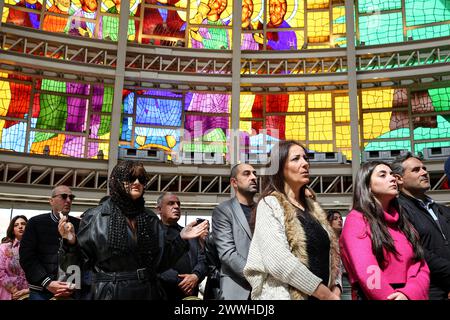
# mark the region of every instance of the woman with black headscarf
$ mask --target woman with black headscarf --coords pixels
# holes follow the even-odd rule
[[[95,208],[89,210],[85,213],[76,236],[72,230],[71,225],[62,218],[59,225],[59,231],[64,240],[61,252],[61,266],[64,270],[70,265],[76,264],[93,271],[92,298],[96,300],[137,299],[164,299],[164,294],[156,276],[160,270],[164,270],[177,261],[180,256],[189,249],[187,239],[206,236],[208,229],[207,221],[197,225],[194,222],[186,226],[177,238],[171,239],[165,238],[160,231],[160,222],[155,213],[145,207],[145,202],[143,197],[145,184],[148,180],[144,167],[139,163],[131,161],[125,161],[115,166],[111,174],[109,184],[111,197]]]

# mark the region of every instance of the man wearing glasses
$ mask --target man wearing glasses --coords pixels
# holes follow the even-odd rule
[[[32,217],[28,222],[26,231],[22,239],[19,253],[20,255],[20,262],[30,286],[30,300],[50,300],[53,296],[60,297],[67,297],[71,295],[74,289],[72,284],[67,282],[58,281],[58,250],[60,246],[61,237],[58,231],[58,225],[60,218],[66,215],[77,233],[80,220],[68,215],[71,209],[72,203],[75,197],[69,187],[62,185],[53,188],[49,201],[51,208],[51,212]]]

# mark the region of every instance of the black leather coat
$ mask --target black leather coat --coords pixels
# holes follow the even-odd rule
[[[132,239],[131,231],[129,229],[128,244],[129,250],[124,254],[118,255],[111,252],[108,247],[108,233],[111,209],[114,204],[109,199],[102,204],[86,212],[81,222],[77,237],[77,246],[64,245],[62,249],[61,266],[65,271],[70,264],[80,264],[83,270],[93,270],[92,296],[93,300],[128,300],[132,299],[147,300],[164,299],[164,292],[156,276],[157,273],[173,265],[189,248],[188,241],[182,240],[179,236],[174,239],[165,239],[160,229],[160,221],[154,212],[147,208],[145,213],[150,221],[152,231],[158,235],[159,243],[159,251],[153,253],[153,266],[147,268],[145,272],[139,272],[140,277],[133,277],[137,270],[146,266],[139,265],[136,244]],[[124,274],[128,275],[127,279],[121,278]],[[114,279],[104,279],[109,277]]]

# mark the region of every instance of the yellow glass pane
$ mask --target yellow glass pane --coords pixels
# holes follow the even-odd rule
[[[338,122],[349,122],[350,120],[350,116],[349,97],[347,96],[338,96],[336,97],[335,98],[335,121]]]
[[[345,18],[345,7],[335,7],[332,9],[333,21],[333,33],[336,34],[341,34],[346,33],[346,27],[345,23],[338,23],[334,22],[338,19],[340,19],[341,20],[344,16]]]
[[[3,7],[2,20],[1,19],[2,23],[6,23],[7,18],[9,14],[9,8],[5,7]]]
[[[251,121],[240,121],[239,124],[239,130],[247,133],[252,134],[252,125]]]
[[[330,30],[329,11],[322,11],[320,12],[308,12],[307,17],[307,29],[308,43],[318,43],[325,42],[329,41]]]
[[[286,13],[284,16],[283,20],[287,22],[291,28],[300,28],[305,26],[304,17],[304,0],[286,0]],[[270,1],[267,1],[267,19],[270,20],[270,11],[269,9],[270,5]]]
[[[308,107],[309,109],[320,108],[331,108],[332,106],[332,98],[331,93],[319,93],[317,94],[308,94]]]
[[[335,132],[336,142],[336,146],[339,147],[351,147],[351,127],[349,126],[336,126]]]
[[[303,45],[304,45],[305,41],[305,32],[302,30],[297,30],[295,32],[297,39],[297,49],[300,50],[301,50]]]
[[[321,9],[328,8],[329,6],[329,0],[310,0],[308,1],[307,2],[307,9]]]
[[[240,97],[240,117],[252,117],[252,107],[255,99],[255,95],[251,94],[241,94]]]
[[[331,144],[309,144],[307,148],[310,150],[317,152],[333,152],[333,145]]]
[[[99,144],[99,150],[102,150],[104,155],[104,159],[108,159],[109,153],[109,142],[102,142],[100,143]],[[99,136],[99,140],[100,139],[110,140],[110,134],[109,132],[103,135]]]
[[[393,89],[384,89],[382,90],[366,90],[362,91],[362,108],[367,109],[392,108],[393,97],[394,91]]]
[[[308,49],[323,49],[330,48],[330,44],[324,44],[320,45],[308,45]]]
[[[34,142],[32,143],[30,153],[42,154],[45,146],[48,145],[50,149],[50,155],[57,156],[63,156],[65,155],[61,154],[62,149],[65,139],[65,134],[58,134],[57,136],[50,139],[38,142]]]
[[[6,121],[5,120],[1,120],[0,118],[0,140],[1,142],[3,138],[2,136],[3,132],[3,128],[5,124]]]
[[[0,116],[6,116],[9,106],[11,99],[11,93],[9,83],[8,81],[0,81]],[[9,75],[4,73],[0,73],[0,77],[5,78]]]
[[[185,0],[180,0],[175,3],[175,7],[180,8],[187,8],[187,2],[189,1]],[[138,0],[132,0],[132,2],[136,1],[140,1]],[[164,3],[163,1],[159,1],[160,3]]]
[[[345,155],[347,160],[351,160],[352,158],[352,150],[350,149],[339,149],[339,153],[340,152],[344,155]]]
[[[305,116],[303,115],[288,116],[290,115],[286,116],[286,127],[285,136],[287,140],[291,139],[296,140],[306,140]]]
[[[363,135],[364,139],[373,139],[389,131],[390,131],[389,124],[391,116],[391,112],[379,112],[375,113],[369,113],[363,114],[363,122],[362,126],[363,130]]]
[[[332,111],[328,111],[324,112],[308,112],[308,124],[309,140],[331,140],[333,136],[332,123]]]
[[[290,94],[289,97],[289,101],[288,112],[305,112],[305,94]]]

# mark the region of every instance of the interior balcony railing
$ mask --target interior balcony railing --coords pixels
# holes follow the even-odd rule
[[[2,25],[0,31],[2,57],[0,61],[2,69],[14,68],[26,72],[47,72],[48,75],[59,76],[70,79],[74,75],[81,77],[96,77],[92,82],[102,77],[104,84],[114,80],[117,57],[117,45],[111,42],[93,39],[82,39],[23,28]],[[125,71],[125,79],[129,85],[153,87],[155,83],[168,84],[171,89],[175,88],[189,90],[196,89],[193,84],[204,85],[197,90],[215,90],[221,86],[230,91],[232,80],[231,70],[233,55],[231,50],[200,50],[181,48],[169,48],[129,44],[126,48]],[[347,60],[348,53],[344,47],[332,49],[275,52],[271,51],[258,52],[241,51],[241,90],[245,91],[252,87],[266,88],[272,86],[291,87],[316,84],[345,85],[348,80],[347,73],[348,69]],[[357,63],[357,79],[362,87],[366,83],[375,83],[382,86],[400,84],[403,79],[419,81],[448,80],[450,73],[450,37],[376,46],[359,46],[355,52]]]
[[[70,186],[77,193],[76,205],[95,205],[101,197],[107,193],[107,161],[96,160],[22,155],[3,152],[0,164],[0,201],[32,202],[37,197],[41,199],[47,196],[51,188],[62,184]],[[229,166],[217,165],[204,165],[194,166],[186,165],[178,166],[171,164],[156,164],[144,162],[146,169],[149,174],[149,181],[145,187],[147,200],[151,203],[155,202],[161,192],[168,191],[179,194],[182,200],[203,204],[204,209],[211,209],[220,202],[229,198],[231,193],[231,186],[229,182]],[[352,186],[351,164],[315,164],[311,169],[310,186],[318,193],[321,203],[326,207],[348,208],[351,203]],[[441,161],[429,161],[425,163],[430,171],[431,183],[431,193],[436,201],[450,203],[447,191],[439,190],[445,178]],[[263,167],[256,166],[258,174],[262,173]],[[259,181],[260,188],[262,181],[260,176]]]

